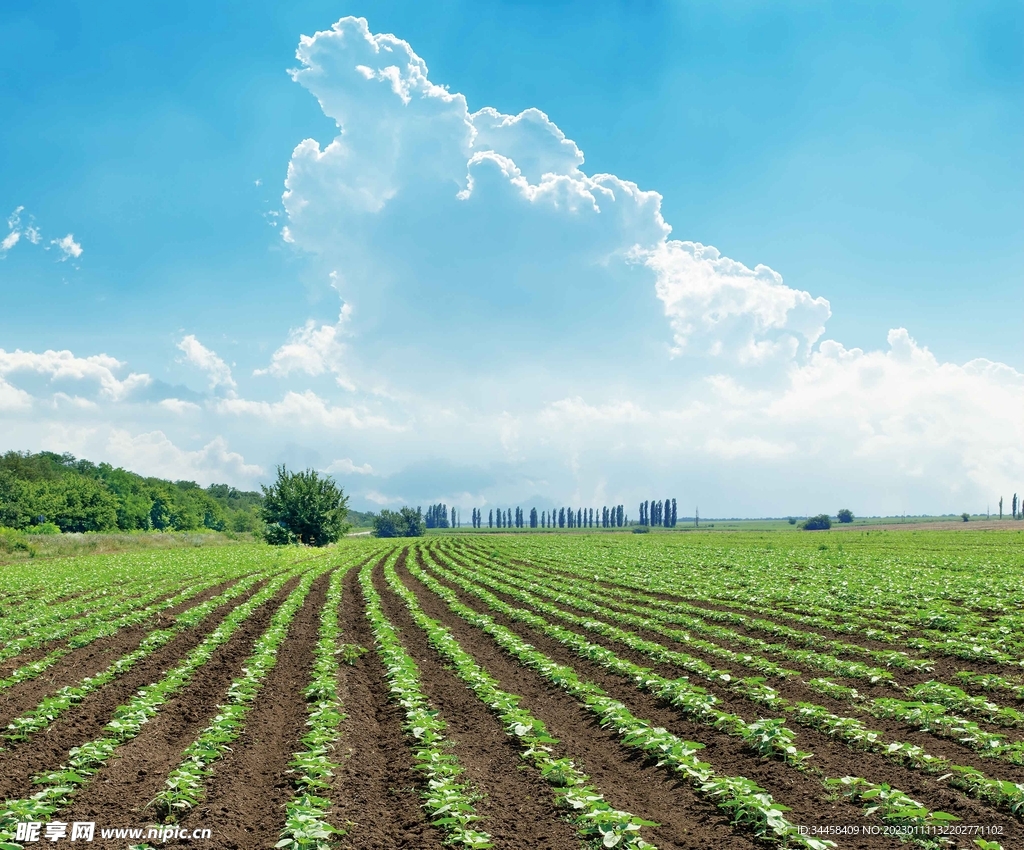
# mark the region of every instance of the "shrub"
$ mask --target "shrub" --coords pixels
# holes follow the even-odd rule
[[[788,520],[789,525],[796,525],[797,521],[795,517],[789,517]]]
[[[961,517],[963,522],[969,522],[970,518],[970,517],[969,513],[965,512],[961,514]]]
[[[822,514],[817,516],[809,518],[802,524],[802,528],[806,530],[826,530],[831,528],[831,518],[826,514]]]
[[[44,522],[34,526],[29,526],[24,529],[24,533],[29,534],[43,535],[60,534],[62,529],[54,523],[50,522]]]
[[[267,525],[265,532],[267,542],[277,546],[299,541],[303,545],[323,546],[336,541],[349,529],[345,522],[348,499],[330,476],[321,477],[315,470],[309,469],[303,472],[291,473],[282,465],[277,468],[277,480],[270,488],[263,487],[264,499],[260,516]]]
[[[839,522],[845,524],[853,522],[854,517],[853,512],[846,508],[842,508],[837,513],[837,518]]]

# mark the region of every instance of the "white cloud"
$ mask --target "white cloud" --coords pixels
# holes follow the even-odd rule
[[[209,388],[212,392],[222,388],[228,396],[233,396],[237,387],[229,366],[213,351],[207,348],[193,335],[187,335],[178,344],[177,348],[184,353],[187,362],[197,367],[207,375]]]
[[[123,379],[117,377],[117,373],[123,370],[126,364],[106,354],[102,354],[81,358],[67,350],[59,351],[48,350],[42,353],[18,350],[11,352],[0,349],[0,378],[43,379],[51,385],[64,385],[78,382],[96,385],[101,397],[114,402],[124,400],[140,389],[150,385],[152,380],[148,374],[131,372]]]
[[[657,273],[655,290],[672,325],[676,353],[681,353],[694,337],[705,347],[703,353],[715,355],[726,353],[735,357],[742,363],[757,363],[776,356],[789,361],[802,348],[806,352],[822,335],[831,311],[827,300],[786,286],[778,273],[763,264],[750,269],[741,263],[722,256],[716,248],[698,243],[667,240],[651,252],[638,252],[637,257]]]
[[[157,404],[162,408],[179,415],[200,410],[200,406],[194,403],[176,398],[167,398],[162,400]]]
[[[44,240],[42,234],[29,215],[29,223],[23,226],[22,221],[23,206],[18,206],[7,219],[8,233],[0,242],[0,260],[24,238],[31,244],[38,245]],[[83,253],[82,245],[74,240],[73,234],[69,233],[63,238],[50,240],[50,245],[57,247],[61,254],[59,261],[63,262],[70,258],[78,259]],[[48,245],[45,250],[50,250]]]
[[[341,429],[379,429],[398,432],[402,428],[393,424],[385,417],[374,414],[364,407],[341,407],[332,405],[312,391],[308,390],[302,393],[288,391],[280,402],[267,402],[235,398],[218,400],[214,409],[219,413],[249,416],[263,420],[271,424],[290,427]]]
[[[364,498],[380,506],[386,506],[392,504],[398,505],[407,501],[400,496],[388,496],[372,489],[364,494]]]
[[[106,442],[106,455],[114,463],[142,473],[174,480],[195,480],[204,486],[217,481],[253,481],[265,471],[260,466],[246,463],[242,455],[228,450],[226,441],[220,436],[214,438],[200,449],[190,451],[179,448],[160,430],[134,435],[125,430],[114,429]]]
[[[358,466],[350,458],[342,458],[332,462],[327,468],[327,472],[332,473],[336,473],[366,475],[373,475],[373,470],[369,462]]]
[[[23,390],[13,386],[0,375],[0,412],[26,411],[32,409],[32,398],[30,394]]]
[[[283,378],[294,372],[301,372],[315,377],[329,371],[333,373],[339,386],[351,390],[356,388],[344,371],[345,344],[340,340],[351,315],[351,306],[343,303],[337,324],[325,324],[318,326],[311,318],[303,327],[290,330],[288,341],[274,352],[268,368],[254,370],[254,376],[269,375]]]
[[[21,235],[21,222],[20,215],[25,208],[22,206],[18,206],[7,219],[7,223],[9,232],[0,243],[0,259],[4,255],[19,242]]]
[[[51,240],[51,244],[56,246],[60,250],[61,254],[60,261],[65,261],[70,258],[79,258],[83,252],[82,245],[74,240],[73,234],[69,233],[60,239]]]

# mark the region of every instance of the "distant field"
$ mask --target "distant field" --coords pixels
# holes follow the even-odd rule
[[[1024,848],[1024,537],[1006,522],[997,530],[727,531],[712,533],[437,534],[417,541],[351,538],[325,551],[243,545],[141,551],[17,563],[0,567],[0,794],[0,847],[35,846],[16,837],[19,823],[96,823],[94,847],[300,848],[587,847],[677,848],[900,847],[897,831],[915,847]],[[107,828],[142,831],[104,839]],[[174,827],[195,839],[165,838]]]

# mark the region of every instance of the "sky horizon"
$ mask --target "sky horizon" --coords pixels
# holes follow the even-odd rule
[[[171,7],[63,2],[57,15],[20,2],[0,11],[0,96],[8,130],[0,140],[0,450],[64,451],[153,475],[249,488],[270,481],[279,462],[333,473],[359,510],[443,502],[464,507],[620,504],[669,497],[718,517],[812,515],[849,506],[857,516],[974,514],[1024,491],[1024,208],[1023,7],[1012,2],[869,5],[606,3],[598,13],[580,3],[457,3],[431,10],[410,3],[180,4]]]

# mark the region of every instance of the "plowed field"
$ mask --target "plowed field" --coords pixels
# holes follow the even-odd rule
[[[0,848],[87,843],[100,847],[327,848],[386,850],[450,846],[518,848],[749,848],[1024,848],[1024,560],[1017,532],[872,531],[859,533],[447,534],[416,540],[354,540],[323,550],[245,546],[69,559],[0,568],[0,794]]]

